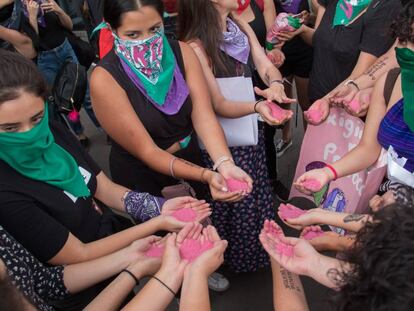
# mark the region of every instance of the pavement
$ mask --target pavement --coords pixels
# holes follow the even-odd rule
[[[272,278],[270,268],[251,273],[243,273],[239,274],[225,273],[231,284],[229,289],[222,293],[210,292],[210,298],[213,311],[260,311],[273,310],[272,289]],[[299,111],[297,122],[293,116],[293,144],[278,161],[278,172],[279,180],[285,185],[290,188],[295,172],[296,164],[298,160],[303,134],[301,111]],[[81,113],[81,120],[85,128],[85,134],[89,137],[91,144],[89,151],[91,155],[109,177],[110,176],[108,160],[110,147],[106,142],[106,134],[96,129],[83,110]],[[302,278],[309,305],[311,311],[319,311],[327,308],[323,298],[328,298],[331,292],[308,278]],[[173,301],[167,310],[172,311],[178,310],[177,304]],[[281,130],[278,130],[275,137],[275,141],[281,137]]]

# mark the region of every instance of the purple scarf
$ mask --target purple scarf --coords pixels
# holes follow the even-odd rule
[[[37,21],[40,26],[44,28],[46,27],[46,24],[43,11],[40,7],[42,3],[47,2],[44,0],[33,0],[36,1],[39,5],[39,9],[38,14]],[[29,18],[29,15],[28,10],[23,0],[21,2],[22,4],[23,12],[25,16],[25,17]]]
[[[243,64],[247,64],[250,52],[250,48],[248,38],[246,34],[240,30],[240,28],[229,18],[227,18],[227,32],[223,32],[223,38],[224,40],[220,46],[220,49],[228,55],[232,57]]]
[[[125,62],[120,58],[119,58],[123,68],[125,72],[130,79],[134,84],[141,92],[151,103],[155,107],[162,112],[167,115],[174,115],[178,113],[189,95],[189,90],[178,66],[176,62],[174,70],[174,74],[172,82],[169,91],[168,91],[164,105],[159,105],[155,102],[148,96],[146,91],[142,83],[139,79]]]
[[[303,0],[280,0],[280,4],[283,9],[286,13],[296,14],[300,13],[299,10],[300,5],[302,1]]]

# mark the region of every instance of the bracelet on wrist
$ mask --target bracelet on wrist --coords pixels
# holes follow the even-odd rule
[[[203,168],[202,172],[201,173],[201,178],[200,178],[202,183],[207,183],[205,179],[204,180],[204,175],[207,170],[208,172],[208,169],[207,168]]]
[[[122,272],[126,273],[132,277],[130,278],[133,278],[135,282],[135,286],[138,286],[139,284],[139,279],[130,271],[126,269],[124,269],[120,272],[122,273]]]
[[[174,297],[177,295],[172,289],[157,277],[155,275],[151,275],[150,277],[156,280],[161,284],[167,289],[171,292]]]
[[[336,180],[338,178],[338,174],[334,167],[332,165],[328,164],[327,163],[325,167],[327,168],[332,172],[334,176],[333,180]]]
[[[275,83],[277,83],[283,86],[284,88],[284,80],[276,79],[274,80],[273,80],[269,83],[269,87],[270,86]]]
[[[225,162],[230,161],[232,163],[234,163],[234,161],[230,158],[227,156],[224,156],[220,157],[220,158],[216,160],[215,164],[213,166],[213,170],[216,171],[217,171],[220,166]]]
[[[360,91],[360,89],[357,83],[353,80],[349,80],[345,82],[345,86],[352,85],[355,87],[356,87],[357,90]]]
[[[262,102],[263,101],[265,100],[262,99],[260,99],[256,101],[254,105],[254,112],[257,113],[258,113],[257,108],[258,104]]]

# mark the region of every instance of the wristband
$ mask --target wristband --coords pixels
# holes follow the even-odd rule
[[[335,169],[332,165],[328,164],[326,164],[325,168],[326,166],[329,170],[330,169],[334,176],[334,179],[332,180],[336,180],[338,177],[337,171]]]
[[[257,109],[257,105],[261,102],[265,100],[261,99],[259,101],[258,99],[254,105],[254,112],[257,113],[258,113]]]
[[[284,85],[284,81],[283,80],[275,79],[277,80],[272,80],[269,84],[269,86],[273,84],[273,83],[277,83],[282,85],[283,87]]]
[[[224,162],[229,161],[233,163],[234,163],[232,159],[226,156],[223,156],[218,159],[217,160],[213,166],[213,170],[215,171],[219,170],[218,169]]]
[[[359,92],[360,90],[360,89],[357,83],[353,80],[349,80],[345,82],[345,86],[350,85],[352,85],[356,87]]]
[[[169,286],[168,286],[162,281],[157,277],[153,275],[150,276],[150,277],[156,280],[160,283],[172,293],[175,298],[176,294]]]
[[[126,269],[123,269],[121,272],[121,273],[124,272],[128,274],[134,279],[136,284],[134,285],[137,286],[139,285],[139,280],[133,273]]]
[[[175,179],[177,179],[174,173],[174,171],[173,167],[174,163],[177,158],[173,156],[173,157],[170,161],[169,165],[170,175]]]
[[[149,220],[160,215],[161,214],[162,204],[164,203],[164,199],[155,197],[147,193],[141,193],[133,191],[129,191],[126,195],[124,201],[125,210],[135,221],[140,222],[144,222]]]

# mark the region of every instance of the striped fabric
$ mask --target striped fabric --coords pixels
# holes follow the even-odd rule
[[[391,145],[397,153],[399,157],[403,157],[407,159],[407,163],[405,164],[404,168],[410,172],[414,172],[414,132],[412,132],[404,121],[403,116],[403,99],[401,99],[389,110],[380,125],[377,138],[379,143],[384,149],[388,150]]]

